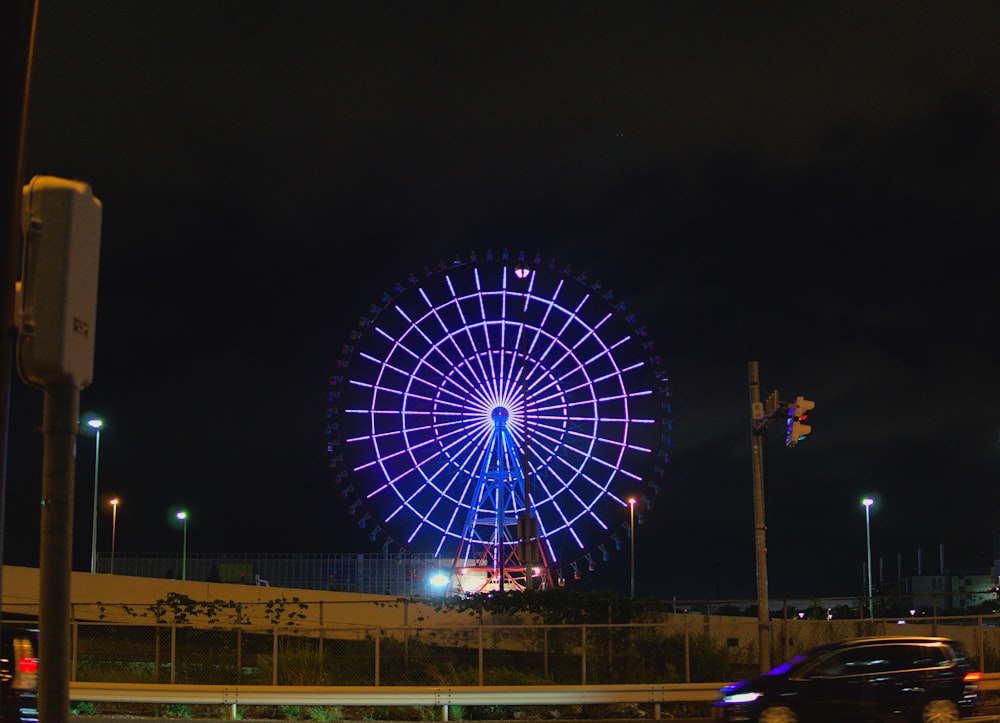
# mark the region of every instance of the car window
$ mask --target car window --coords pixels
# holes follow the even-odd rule
[[[942,646],[931,646],[912,644],[891,644],[862,646],[839,651],[818,662],[811,672],[815,675],[830,676],[852,675],[944,666],[950,662]]]
[[[883,669],[884,661],[872,647],[865,648],[851,648],[835,652],[824,660],[820,661],[814,670],[814,674],[828,676],[837,676],[861,674]]]
[[[941,646],[917,645],[893,645],[886,646],[885,653],[890,671],[891,670],[938,667],[946,665],[950,662],[945,654],[945,649]]]

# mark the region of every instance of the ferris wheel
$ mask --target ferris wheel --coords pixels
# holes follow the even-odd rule
[[[543,588],[565,582],[564,571],[577,578],[633,532],[628,509],[659,490],[669,443],[669,393],[665,376],[645,331],[612,292],[570,268],[505,253],[443,263],[396,285],[360,319],[331,378],[328,451],[335,481],[356,496],[349,505],[359,524],[384,537],[383,547],[429,552],[451,562],[454,588],[466,591]]]

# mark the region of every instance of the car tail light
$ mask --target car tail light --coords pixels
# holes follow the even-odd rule
[[[969,683],[974,683],[979,682],[982,678],[982,673],[977,671],[966,673],[962,681]]]
[[[22,658],[18,663],[19,672],[31,674],[34,674],[38,672],[38,658]]]

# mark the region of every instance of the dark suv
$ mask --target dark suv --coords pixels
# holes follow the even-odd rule
[[[28,624],[4,622],[0,628],[0,710],[0,720],[4,723],[25,723],[38,721],[37,703],[38,643],[38,629]]]
[[[946,637],[894,636],[849,639],[816,647],[762,675],[723,687],[713,707],[713,718],[751,723],[838,723],[892,720],[919,723],[944,723],[973,715],[981,704],[977,684],[982,675],[967,661],[959,643]]]

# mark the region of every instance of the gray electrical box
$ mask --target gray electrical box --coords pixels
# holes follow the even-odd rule
[[[70,383],[82,388],[90,384],[93,378],[102,205],[86,183],[47,176],[36,176],[23,188],[22,225],[24,240],[21,278],[16,289],[15,320],[18,329],[17,366],[19,374],[26,383],[41,386]]]

